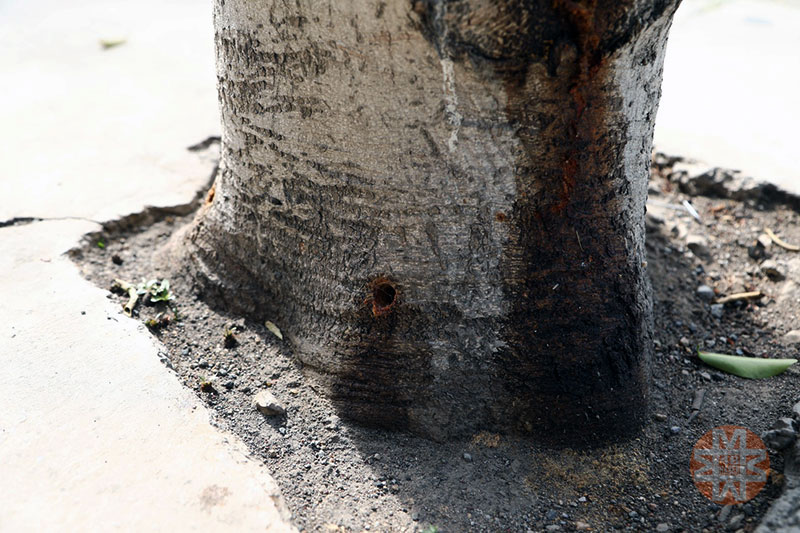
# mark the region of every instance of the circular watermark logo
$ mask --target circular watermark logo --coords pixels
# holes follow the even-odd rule
[[[757,495],[765,485],[769,468],[769,457],[765,446],[759,436],[744,427],[726,425],[714,428],[705,433],[694,446],[690,462],[690,470],[695,484],[702,494],[714,502],[723,505],[739,504],[748,501]]]

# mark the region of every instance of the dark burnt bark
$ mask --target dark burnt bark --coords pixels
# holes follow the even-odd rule
[[[185,236],[185,254],[204,294],[232,309],[279,322],[309,373],[349,418],[392,428],[405,428],[438,439],[483,428],[524,431],[549,442],[590,443],[636,431],[645,415],[651,338],[651,309],[643,246],[646,182],[666,34],[678,1],[505,1],[489,0],[317,3],[254,5],[243,0],[217,0],[216,19],[219,89],[224,131],[221,169],[212,195]]]

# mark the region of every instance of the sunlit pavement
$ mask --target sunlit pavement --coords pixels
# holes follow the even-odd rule
[[[688,156],[716,166],[740,170],[757,180],[773,182],[794,193],[800,193],[800,166],[797,161],[800,112],[800,0],[684,0],[675,18],[666,54],[662,98],[656,122],[655,142],[657,149],[673,154]]]

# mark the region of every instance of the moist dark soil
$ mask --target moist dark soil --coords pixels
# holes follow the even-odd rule
[[[783,336],[795,328],[800,307],[800,255],[773,244],[754,244],[767,227],[788,243],[800,243],[799,218],[791,203],[765,202],[758,195],[740,200],[690,196],[680,191],[672,167],[679,158],[657,157],[652,171],[647,224],[648,267],[654,288],[655,352],[652,368],[650,421],[636,439],[591,450],[549,449],[528,438],[483,432],[464,440],[437,443],[404,433],[366,428],[344,421],[330,403],[311,387],[288,345],[262,323],[222,313],[192,293],[190,282],[180,273],[157,271],[151,257],[177,229],[191,222],[192,217],[159,216],[145,227],[116,223],[113,230],[87,237],[86,245],[71,252],[87,277],[109,290],[116,278],[131,282],[168,276],[174,298],[169,304],[144,302],[135,308],[132,319],[144,321],[170,352],[167,364],[216,414],[215,423],[237,434],[268,467],[281,488],[297,527],[303,531],[342,532],[360,531],[493,532],[560,531],[752,531],[784,485],[782,455],[770,451],[771,469],[764,489],[747,503],[723,507],[704,497],[694,485],[688,466],[693,446],[712,427],[729,424],[746,427],[760,435],[800,397],[799,371],[792,367],[780,376],[759,380],[744,379],[707,367],[696,357],[696,349],[766,358],[796,357],[798,348]],[[285,416],[266,416],[254,408],[254,396],[266,388],[286,409]],[[745,291],[762,291],[763,297],[714,306],[717,298]],[[108,292],[122,309],[127,296]],[[681,204],[686,199],[697,212],[699,221]],[[696,289],[705,284],[716,294],[701,294]],[[274,320],[283,332],[297,327]]]

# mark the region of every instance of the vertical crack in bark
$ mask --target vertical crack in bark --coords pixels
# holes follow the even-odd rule
[[[463,118],[458,109],[458,98],[456,93],[455,84],[454,64],[452,59],[443,57],[440,60],[442,71],[443,81],[442,86],[446,118],[451,127],[451,131],[447,142],[449,151],[452,153],[456,151],[458,140],[458,134]]]

